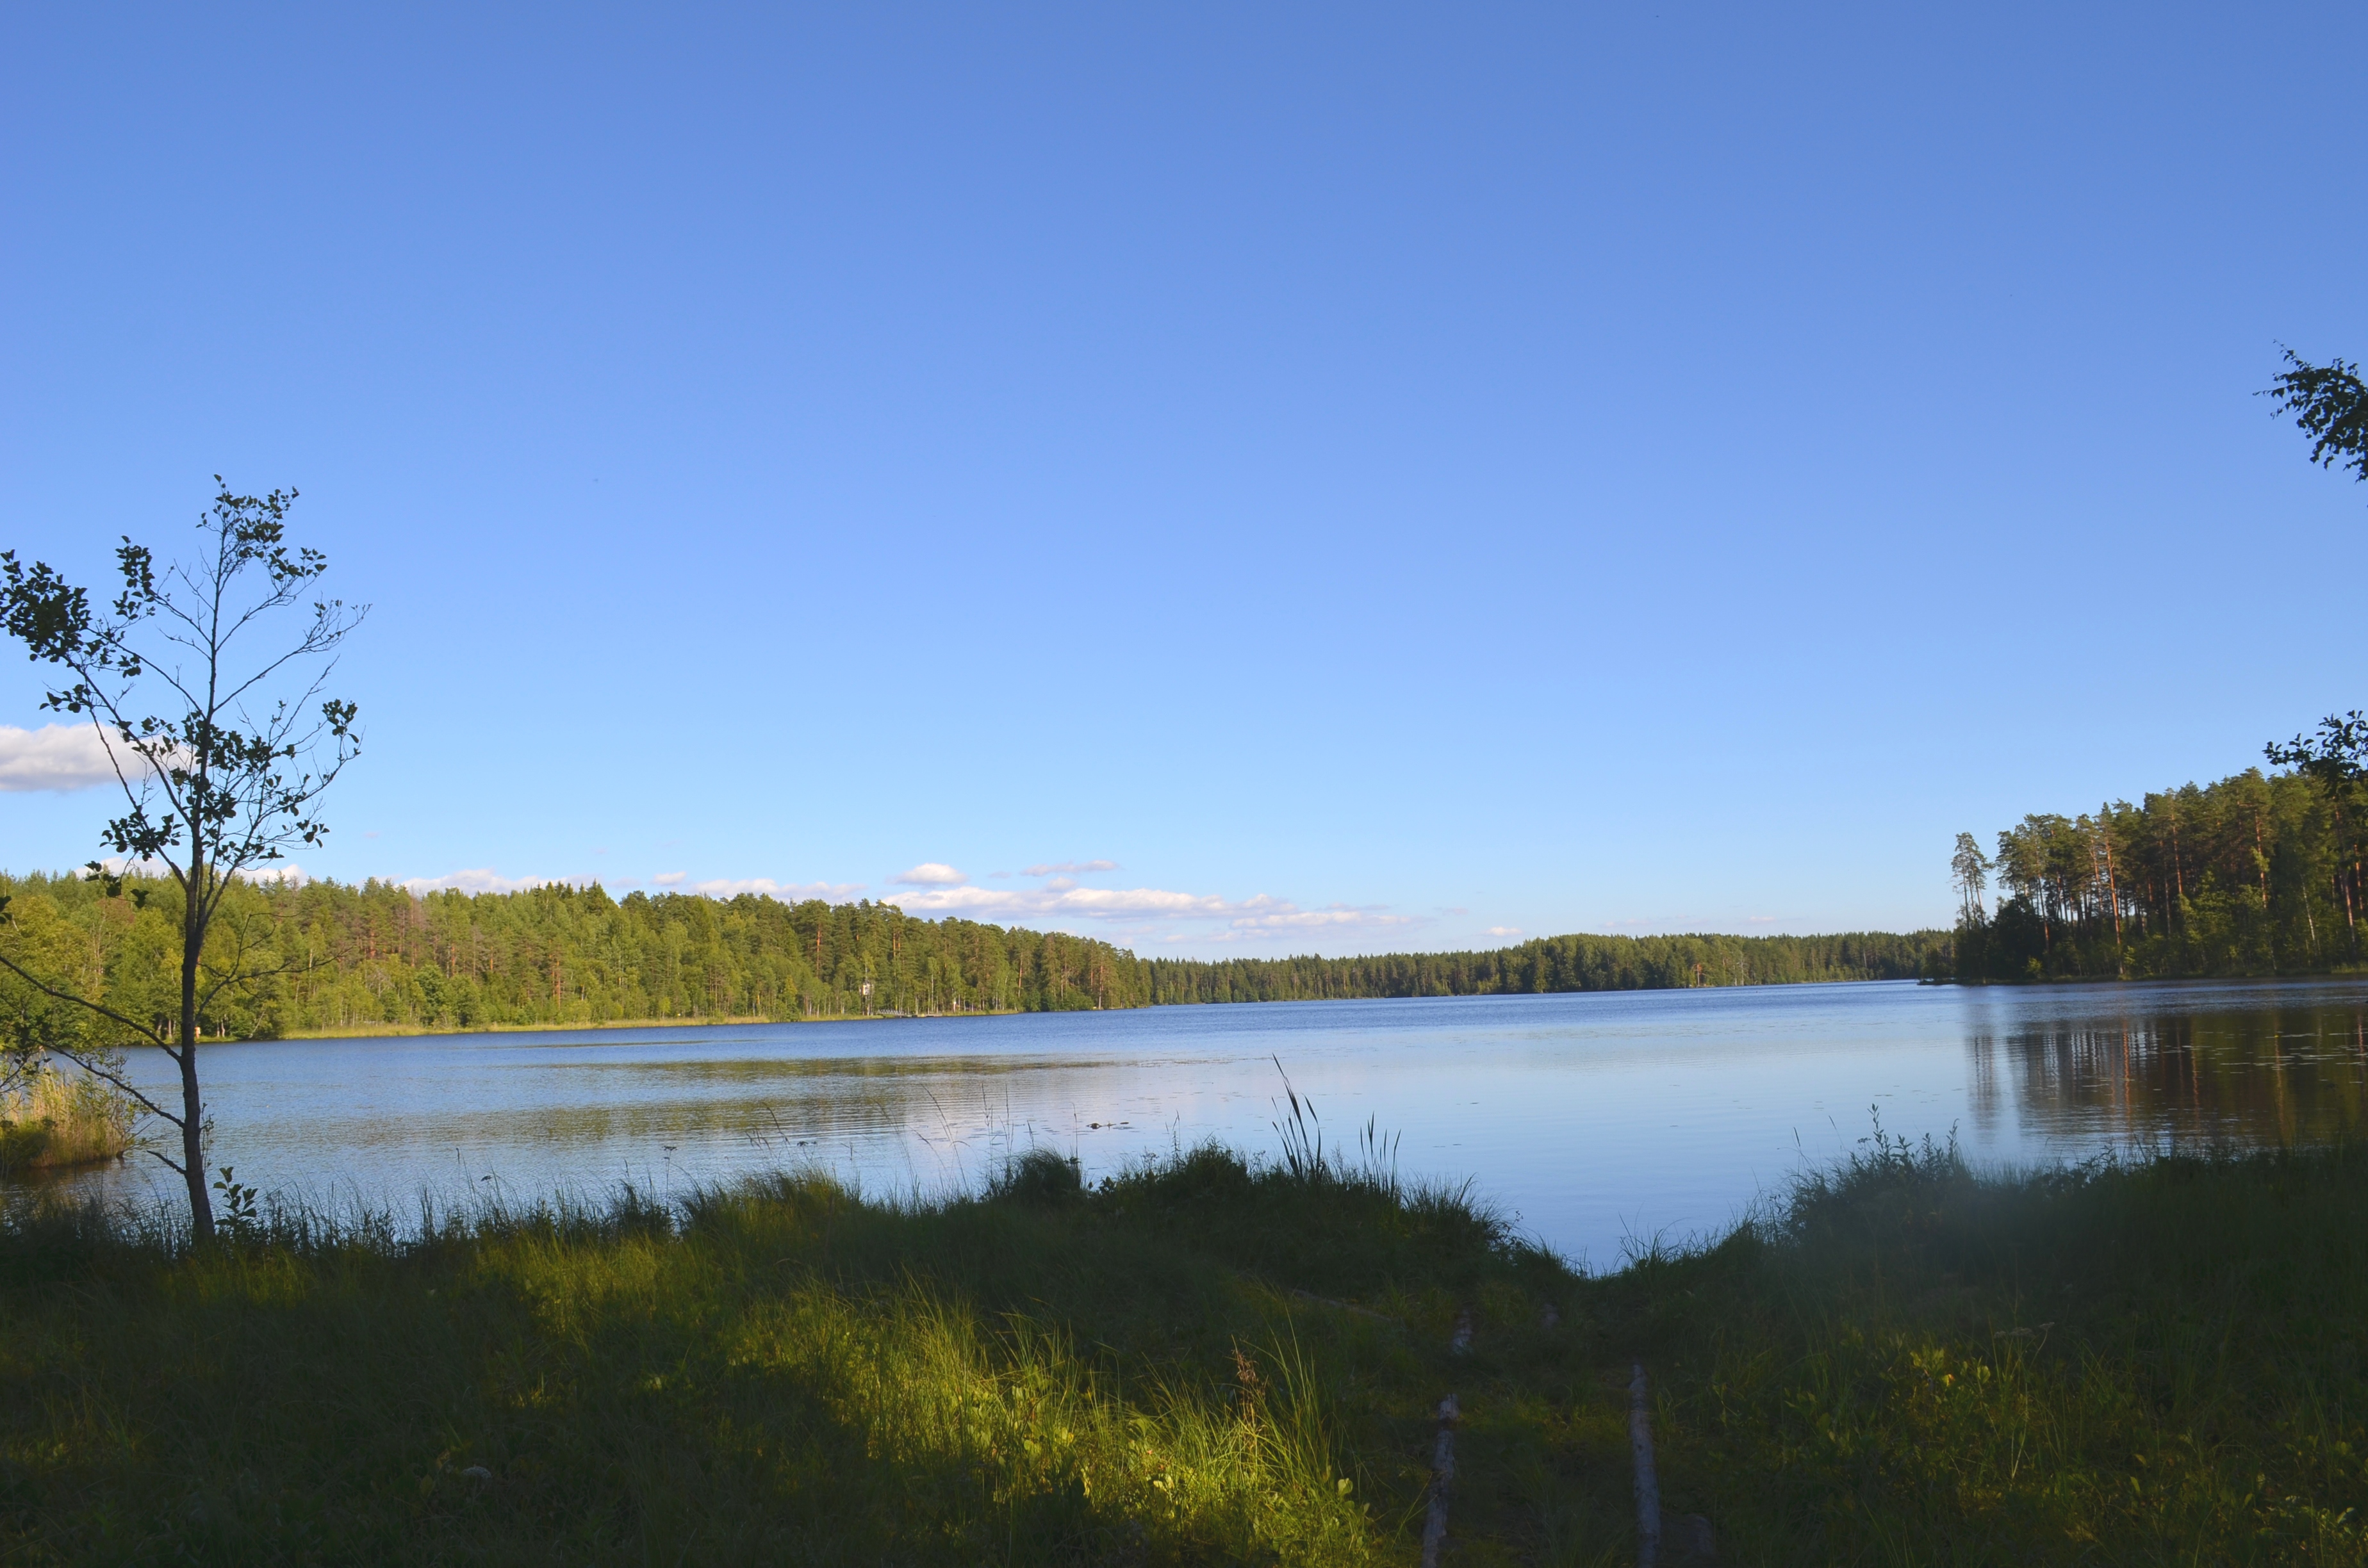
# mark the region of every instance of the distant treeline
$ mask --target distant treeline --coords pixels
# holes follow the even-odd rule
[[[1970,835],[1960,836],[1956,868],[1963,905],[1956,947],[1960,979],[1975,980],[2231,976],[2324,972],[2362,962],[2361,892],[2362,803],[2300,773],[2271,775],[2252,769],[2226,778],[2102,805],[2093,815],[2035,814],[1998,835],[1994,860]],[[1982,896],[1992,872],[2000,887],[1995,909]]]
[[[616,901],[599,887],[547,886],[511,893],[413,892],[375,882],[234,886],[209,942],[211,972],[256,977],[224,986],[205,1012],[209,1038],[248,1038],[400,1027],[455,1029],[655,1020],[843,1018],[860,1016],[1135,1007],[1152,1004],[1487,994],[1907,978],[1950,971],[1949,932],[1814,937],[1573,936],[1535,940],[1499,951],[1207,961],[1144,959],[1099,940],[959,920],[913,918],[892,904],[633,893]],[[0,942],[9,956],[139,1019],[172,1014],[178,892],[169,881],[131,878],[118,896],[76,876],[0,876]],[[18,1022],[41,1010],[22,983],[0,976],[0,1005]],[[50,1008],[48,1027],[72,1027],[64,1012]]]
[[[1152,998],[1158,1003],[1199,1003],[1525,994],[1921,978],[1949,972],[1952,935],[1944,930],[1907,934],[1855,933],[1827,936],[1561,936],[1488,951],[1396,954],[1362,957],[1150,960]]]
[[[846,1017],[886,1013],[1064,1010],[1140,1006],[1148,1000],[1145,965],[1106,942],[960,920],[921,921],[890,905],[632,893],[619,902],[601,889],[552,884],[511,893],[412,892],[376,882],[234,886],[208,941],[207,960],[217,971],[260,973],[254,983],[226,986],[208,1012],[207,1033],[239,1038],[403,1026],[438,1028],[578,1025],[631,1020]],[[176,973],[179,892],[170,881],[133,878],[117,898],[76,877],[0,877],[8,905],[0,933],[12,957],[68,975],[134,1017],[169,1015]]]

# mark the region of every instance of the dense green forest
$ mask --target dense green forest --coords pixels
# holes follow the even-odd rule
[[[2234,777],[2100,806],[2093,815],[2034,814],[1998,835],[1994,860],[1967,835],[1960,836],[1955,872],[1962,901],[1956,949],[1961,980],[2261,975],[2325,972],[2362,963],[2362,803],[2347,780],[2249,769]],[[1993,871],[2000,887],[1995,909],[1987,906],[1983,893]]]
[[[208,941],[209,971],[257,976],[224,986],[205,1010],[207,1035],[232,1038],[386,1028],[576,1025],[643,1019],[828,1018],[888,1014],[1066,1010],[1158,1004],[1627,989],[1911,977],[1949,969],[1949,933],[1818,937],[1560,937],[1490,952],[1203,961],[1144,959],[1099,940],[951,919],[920,920],[885,903],[628,894],[557,884],[506,894],[412,893],[390,884],[236,885]],[[131,879],[118,895],[78,876],[0,876],[0,939],[9,955],[142,1020],[172,1014],[178,895],[170,881]],[[12,980],[0,994],[17,1020],[46,1015],[50,1027],[76,1027]]]
[[[1744,937],[1713,934],[1645,937],[1572,935],[1537,939],[1495,951],[1210,960],[1150,960],[1153,998],[1161,1003],[1266,1001],[1679,988],[1697,986],[1918,978],[1949,971],[1952,934],[1927,930],[1907,935],[1867,933],[1804,937]]]
[[[510,894],[413,893],[377,881],[361,884],[236,885],[208,938],[209,969],[261,972],[252,983],[227,985],[208,1011],[207,1032],[239,1038],[401,1026],[432,1028],[591,1024],[623,1020],[836,1017],[892,1013],[1060,1010],[1140,1006],[1146,1000],[1142,964],[1105,942],[962,921],[912,919],[892,905],[630,893],[552,884]],[[169,881],[130,881],[120,897],[77,877],[0,877],[8,905],[0,937],[51,972],[69,974],[133,1017],[167,1016],[176,978],[178,891]]]

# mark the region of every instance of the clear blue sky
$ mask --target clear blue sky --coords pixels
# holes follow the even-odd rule
[[[1952,835],[2248,767],[2265,741],[2368,699],[2357,599],[2368,557],[2368,489],[2311,467],[2261,399],[2279,350],[2368,358],[2360,134],[2368,14],[2359,6],[1656,6],[12,7],[1,20],[1,544],[97,579],[118,533],[174,543],[222,473],[243,489],[293,483],[339,591],[377,607],[340,673],[370,733],[313,874],[834,887],[1190,952],[1428,948],[1577,929],[1815,930],[1943,922]],[[24,870],[88,858],[103,793],[0,791],[0,864]],[[0,663],[0,723],[39,731],[37,670]]]

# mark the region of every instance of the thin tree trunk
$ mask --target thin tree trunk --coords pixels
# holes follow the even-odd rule
[[[2267,858],[2263,841],[2260,812],[2257,808],[2255,817],[2256,857],[2263,904],[2264,929],[2271,970],[2275,972],[2277,966],[2274,931],[2271,922],[2270,892],[2267,875]]]
[[[203,850],[192,842],[185,897],[178,1051],[177,1056],[183,1100],[182,1165],[190,1202],[194,1237],[200,1242],[210,1241],[214,1235],[213,1217],[205,1176],[203,1108],[197,1065],[199,1033],[197,990],[204,935]]]
[[[2098,828],[2099,841],[2102,847],[2104,866],[2116,945],[2117,963],[2117,975],[2125,978],[2125,966],[2123,955],[2123,927],[2116,873],[2112,858],[2109,830],[2106,824],[2110,815],[2101,810]]]

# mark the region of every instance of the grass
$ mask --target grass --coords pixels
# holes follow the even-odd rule
[[[133,1119],[131,1106],[95,1079],[43,1069],[16,1089],[0,1096],[0,1175],[85,1165],[122,1156],[132,1145]]]
[[[1349,1166],[1287,1127],[1285,1158],[1267,1164],[1205,1148],[1086,1188],[1069,1163],[1041,1152],[1008,1167],[979,1196],[929,1203],[865,1200],[816,1176],[782,1176],[662,1208],[625,1192],[608,1204],[336,1220],[264,1206],[219,1247],[190,1249],[165,1219],[28,1202],[0,1225],[0,1553],[13,1561],[971,1563],[1409,1563],[1416,1558],[1435,1402],[1452,1388],[1464,1407],[1450,1534],[1458,1564],[1633,1562],[1624,1387],[1631,1355],[1653,1369],[1662,1483],[1669,1511],[1709,1517],[1726,1562],[2362,1562],[2362,1530],[2368,1161],[2346,1151],[2127,1164],[1982,1181],[1945,1149],[1882,1142],[1717,1244],[1584,1279],[1514,1237],[1466,1193],[1400,1184],[1373,1153]],[[1474,1323],[1470,1355],[1445,1348],[1459,1311]]]

